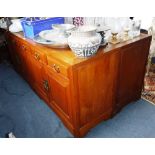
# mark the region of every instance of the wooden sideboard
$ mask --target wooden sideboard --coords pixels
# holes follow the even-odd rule
[[[36,43],[31,40],[24,38],[22,33],[14,33],[6,32],[6,36],[10,50],[9,51],[12,62],[16,71],[22,75],[25,80],[29,83],[32,88],[51,108],[60,118],[64,124],[71,132],[76,137],[83,137],[89,130],[100,122],[108,119],[114,116],[123,107],[129,103],[140,99],[147,60],[151,40],[151,36],[142,33],[138,38],[115,45],[108,45],[108,47],[99,49],[96,55],[89,58],[77,58],[70,49],[53,49]]]

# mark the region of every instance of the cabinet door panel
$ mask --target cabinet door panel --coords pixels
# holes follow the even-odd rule
[[[11,48],[10,52],[12,56],[10,57],[12,57],[12,61],[14,66],[16,70],[16,71],[20,73],[21,71],[21,67],[22,63],[19,52],[19,46],[17,42],[17,40],[12,38],[14,40],[11,40]]]
[[[9,54],[11,59],[11,61],[14,65],[14,51],[12,45],[12,41],[9,37],[8,35],[7,37],[7,42],[9,50]]]
[[[39,63],[34,60],[33,59],[32,57],[32,69],[33,71],[32,72],[35,83],[37,86],[38,87],[42,88],[43,90],[43,84],[42,86],[43,82],[43,77],[42,76],[43,72],[43,68],[42,64]]]
[[[21,74],[24,78],[25,79],[28,81],[28,73],[27,64],[27,60],[28,50],[27,52],[28,48],[27,50],[28,46],[27,48],[26,45],[21,44],[23,43],[18,42],[18,46],[16,47],[18,47],[17,51],[20,58],[21,63],[20,67],[21,69],[20,70]]]
[[[30,72],[31,76],[34,81],[33,82],[33,86],[36,92],[46,101],[50,100],[48,98],[48,90],[46,90],[44,86],[44,82],[47,78],[45,73],[43,64],[41,64],[41,63],[37,61],[32,57],[31,60],[31,66],[32,64]]]
[[[61,109],[61,110],[65,115],[69,116],[69,112],[68,99],[69,87],[69,83],[68,79],[55,75],[55,73],[48,70],[48,76],[50,91],[49,93],[50,97],[50,104],[53,104],[60,109]]]
[[[33,71],[34,73],[33,69],[34,71],[33,66],[31,55],[28,51],[27,55],[27,58],[25,64],[26,62],[27,75],[26,74],[27,78],[27,79],[32,88],[34,88],[35,78],[34,80],[34,75]]]

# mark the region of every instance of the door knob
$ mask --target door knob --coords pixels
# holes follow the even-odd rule
[[[43,81],[44,89],[47,91],[49,91],[49,85],[47,80],[45,80]]]

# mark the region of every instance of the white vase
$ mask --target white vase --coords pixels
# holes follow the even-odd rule
[[[10,21],[12,22],[12,23],[9,28],[9,31],[14,32],[18,32],[23,31],[21,23],[21,20],[19,19],[14,19]]]
[[[101,41],[102,38],[100,34],[96,32],[96,27],[92,26],[82,26],[77,29],[77,30],[72,32],[70,36],[68,38],[68,43],[70,47],[75,54],[76,56],[81,57],[88,57],[96,53],[100,45]]]

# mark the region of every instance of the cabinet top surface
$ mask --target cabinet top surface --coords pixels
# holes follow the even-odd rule
[[[70,48],[61,49],[48,47],[34,42],[34,41],[30,39],[24,38],[23,33],[10,33],[22,40],[28,43],[38,50],[42,51],[43,52],[47,55],[47,58],[54,58],[59,60],[69,65],[72,65],[76,64],[89,60],[99,57],[102,55],[109,53],[110,53],[126,46],[138,41],[149,37],[152,37],[146,34],[142,34],[138,37],[135,38],[131,40],[116,44],[115,45],[109,44],[105,47],[100,47],[96,54],[88,58],[79,58],[75,56],[73,52],[72,52]]]

